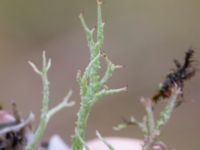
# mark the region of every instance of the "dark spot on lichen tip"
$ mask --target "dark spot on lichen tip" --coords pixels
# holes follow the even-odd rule
[[[106,57],[108,56],[106,55],[105,51],[101,51],[100,54],[101,56],[105,58]]]
[[[126,65],[121,65],[120,64],[121,68],[126,68]]]
[[[128,85],[125,86],[125,91],[128,92]]]

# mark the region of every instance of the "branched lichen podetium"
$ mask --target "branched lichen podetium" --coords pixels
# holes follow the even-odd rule
[[[97,24],[96,39],[94,39],[93,34],[95,30],[93,29],[89,29],[81,13],[79,17],[81,21],[81,23],[86,33],[86,36],[88,45],[90,52],[90,62],[82,75],[80,71],[77,74],[77,80],[79,84],[80,88],[80,93],[81,99],[79,112],[77,114],[77,118],[75,130],[75,135],[73,136],[72,143],[72,149],[75,150],[82,150],[84,145],[85,133],[88,118],[92,107],[101,97],[124,91],[126,91],[126,87],[121,88],[117,89],[113,89],[105,88],[106,86],[105,84],[109,79],[112,75],[114,70],[120,67],[121,66],[114,65],[108,58],[105,54],[102,54],[101,50],[103,45],[104,35],[104,24],[102,21],[101,6],[102,2],[98,1],[97,2]],[[98,76],[98,71],[101,67],[100,62],[100,58],[102,55],[105,59],[107,64],[107,68],[105,73],[101,80],[99,74]]]
[[[62,102],[61,102],[53,108],[49,110],[49,88],[48,71],[51,66],[51,60],[46,60],[46,56],[44,51],[43,54],[43,65],[42,70],[39,70],[34,63],[30,62],[29,63],[35,72],[42,78],[43,88],[43,92],[42,109],[39,125],[34,134],[30,142],[26,147],[26,150],[34,150],[37,143],[39,142],[43,135],[46,129],[48,123],[51,117],[59,111],[66,107],[70,107],[74,105],[74,103],[73,101],[69,102],[69,98],[71,97],[72,91],[69,91],[67,95]]]

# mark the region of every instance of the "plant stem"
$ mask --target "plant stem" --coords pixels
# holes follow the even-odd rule
[[[43,86],[43,93],[42,108],[40,117],[40,121],[38,127],[33,135],[32,139],[31,140],[28,144],[25,149],[28,150],[35,150],[33,149],[37,146],[36,145],[41,139],[46,129],[48,123],[51,117],[56,113],[65,107],[69,107],[75,104],[72,102],[68,102],[69,99],[72,93],[72,91],[70,91],[64,100],[59,104],[50,110],[49,109],[49,85],[48,74],[48,70],[49,70],[51,65],[51,61],[50,58],[47,62],[45,52],[43,52],[43,67],[41,71],[36,67],[34,63],[30,62],[29,63],[32,67],[35,72],[41,77]]]
[[[72,149],[75,150],[82,150],[84,145],[85,146],[86,146],[84,141],[85,139],[85,134],[89,115],[91,110],[93,106],[101,97],[117,93],[124,91],[126,91],[126,87],[117,89],[112,89],[104,88],[107,81],[112,75],[114,70],[121,67],[115,65],[104,55],[103,55],[106,60],[107,65],[107,69],[102,79],[100,79],[98,72],[101,67],[100,62],[101,50],[103,45],[104,35],[104,23],[102,22],[101,5],[102,3],[98,0],[97,1],[97,24],[96,39],[93,38],[93,35],[94,29],[89,29],[86,23],[82,14],[81,13],[79,17],[86,34],[87,43],[90,51],[90,61],[83,74],[82,76],[80,70],[77,75],[77,81],[79,82],[80,90],[81,101],[80,104],[80,108],[77,114],[77,118],[75,130],[75,135],[73,136],[72,143]]]
[[[160,135],[162,127],[168,122],[172,115],[172,113],[176,105],[177,99],[177,98],[180,94],[180,89],[176,87],[173,89],[172,90],[172,94],[168,101],[168,102],[164,108],[165,109],[161,112],[160,113],[158,120],[156,121],[156,125],[154,125],[154,126],[150,133],[146,136],[147,140],[146,139],[142,148],[142,150],[147,150],[152,149],[153,146],[156,141],[156,138]],[[150,123],[152,120],[153,124],[155,124],[154,117],[154,115],[151,115],[149,119],[147,116],[147,119]]]
[[[73,138],[72,149],[75,150],[82,150],[83,148],[83,143],[81,139],[85,139],[85,133],[87,125],[87,123],[89,115],[91,108],[91,106],[89,105],[87,105],[83,103],[81,103],[81,106],[79,111],[77,115],[78,115],[78,118],[76,122],[76,131],[75,135],[76,134]]]

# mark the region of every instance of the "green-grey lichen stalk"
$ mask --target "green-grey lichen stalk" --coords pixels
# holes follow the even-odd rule
[[[107,142],[105,138],[104,139],[98,131],[96,131],[96,134],[98,138],[101,142],[105,144],[105,147],[106,145],[108,149],[111,150],[115,150],[113,146],[109,143]]]
[[[157,143],[157,137],[161,134],[161,130],[164,125],[168,122],[172,115],[172,113],[176,105],[177,99],[180,94],[180,89],[177,87],[176,87],[172,89],[172,94],[168,101],[168,102],[164,108],[164,110],[160,112],[159,117],[155,122],[154,117],[154,115],[152,109],[153,105],[152,107],[151,101],[152,100],[148,99],[147,100],[148,105],[145,105],[146,111],[147,112],[146,123],[144,122],[146,125],[147,131],[146,135],[144,132],[145,137],[144,144],[142,148],[142,150],[147,150],[152,149],[155,143],[156,141]],[[147,111],[147,108],[151,108],[151,111]]]
[[[88,118],[92,107],[101,97],[112,94],[117,93],[124,91],[126,91],[126,87],[121,88],[117,89],[112,89],[106,88],[105,84],[109,79],[112,75],[115,69],[121,67],[116,65],[115,65],[110,61],[106,55],[101,52],[102,46],[103,46],[104,34],[104,24],[102,20],[101,7],[102,2],[98,1],[97,2],[97,20],[96,39],[95,39],[93,34],[95,30],[96,29],[89,29],[81,13],[79,17],[81,21],[81,23],[86,33],[86,37],[88,45],[90,52],[90,62],[82,75],[80,71],[78,71],[77,76],[77,80],[79,84],[80,88],[80,93],[81,99],[79,112],[77,114],[77,118],[75,130],[75,134],[72,140],[72,149],[75,150],[82,150],[84,145],[85,133]],[[107,63],[107,68],[105,73],[101,80],[99,74],[98,76],[98,71],[101,67],[100,62],[100,57],[104,57]]]
[[[74,102],[68,102],[70,97],[72,93],[72,91],[69,91],[67,95],[64,99],[63,101],[53,108],[49,110],[49,87],[48,72],[51,66],[51,61],[50,59],[46,60],[46,56],[44,51],[43,53],[43,65],[42,70],[39,70],[34,63],[30,62],[29,63],[35,72],[42,78],[43,90],[42,111],[41,109],[41,113],[40,120],[38,127],[33,135],[33,136],[30,142],[26,147],[26,150],[34,150],[38,142],[39,142],[43,135],[46,129],[48,123],[51,117],[55,114],[62,109],[66,107],[69,107],[74,105]]]
[[[156,121],[154,111],[152,101],[153,100],[149,99],[141,98],[141,102],[143,105],[146,111],[146,115],[144,115],[143,120],[141,122],[137,120],[133,117],[131,117],[129,122],[128,123],[126,122],[122,123],[115,127],[113,128],[116,130],[120,130],[126,128],[129,124],[136,125],[140,128],[144,135],[144,143],[142,146],[142,150],[150,150],[154,148],[154,145],[159,143],[160,145],[160,146],[164,147],[164,150],[167,149],[165,144],[157,139],[160,135],[161,133],[162,127],[164,127],[170,119],[173,111],[176,106],[178,97],[179,97],[181,93],[179,88],[176,85],[172,90],[172,94],[169,98],[167,103],[164,108],[159,114],[159,116],[157,120]]]

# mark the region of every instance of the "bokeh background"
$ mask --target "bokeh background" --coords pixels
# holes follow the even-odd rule
[[[64,140],[70,143],[70,137],[74,131],[74,123],[76,119],[76,114],[79,107],[79,88],[75,79],[78,68],[82,70],[88,63],[89,55],[83,30],[78,19],[78,15],[82,10],[88,23],[93,28],[96,24],[96,5],[95,0],[19,0],[15,1],[9,0],[0,0],[0,95],[1,101],[6,109],[11,110],[11,101],[16,101],[22,115],[25,116],[31,111],[35,113],[37,118],[34,125],[38,123],[41,104],[42,90],[40,78],[36,75],[26,61],[31,60],[41,67],[41,55],[43,50],[47,51],[47,56],[52,58],[52,67],[49,73],[49,77],[51,84],[51,106],[60,102],[66,94],[69,89],[73,89],[74,93],[72,97],[77,103],[75,107],[66,109],[59,113],[51,120],[44,138],[46,141],[52,134],[60,134]],[[196,49],[195,58],[198,62],[200,58],[200,1],[196,0],[115,0],[105,0],[103,7],[103,15],[106,23],[105,30],[105,41],[104,50],[115,64],[121,64],[125,66],[124,69],[116,71],[108,84],[111,87],[121,87],[128,84],[128,92],[106,97],[96,104],[90,115],[87,136],[88,140],[95,137],[95,130],[99,130],[103,136],[117,136],[138,138],[142,138],[142,134],[137,127],[131,127],[119,132],[113,131],[111,128],[120,122],[122,117],[128,117],[133,115],[140,120],[144,113],[143,108],[139,101],[141,96],[148,97],[155,93],[159,83],[163,80],[167,72],[174,67],[173,58],[182,59],[186,50],[191,46]],[[200,110],[199,91],[200,87],[199,72],[194,78],[186,83],[184,97],[186,102],[176,109],[171,120],[163,130],[161,137],[168,145],[179,150],[198,150],[200,147]],[[162,108],[163,102],[161,102],[156,109],[157,113]]]

